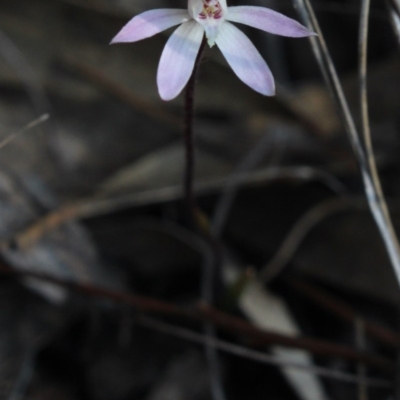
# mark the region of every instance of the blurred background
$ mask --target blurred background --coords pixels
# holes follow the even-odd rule
[[[189,228],[182,192],[184,157],[182,138],[183,96],[167,103],[159,98],[155,78],[160,55],[171,30],[137,43],[109,46],[109,42],[131,17],[152,8],[186,8],[184,0],[4,0],[0,2],[0,313],[0,398],[14,400],[134,400],[347,399],[386,399],[398,397],[399,288],[380,235],[366,205],[360,173],[339,113],[324,80],[308,39],[289,39],[241,26],[267,61],[277,81],[277,96],[268,99],[254,92],[237,79],[216,47],[206,49],[197,81],[195,129],[196,197],[212,239]],[[399,3],[394,1],[372,2],[368,44],[368,84],[370,123],[376,160],[395,227],[400,226],[400,135]],[[358,128],[361,123],[357,48],[361,1],[349,0],[311,0]],[[249,5],[265,6],[301,20],[291,0],[252,0]],[[228,5],[244,5],[232,0]]]

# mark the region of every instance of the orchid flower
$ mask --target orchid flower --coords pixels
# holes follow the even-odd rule
[[[162,53],[158,69],[157,80],[159,94],[163,100],[171,100],[178,96],[190,79],[203,38],[205,33],[210,48],[216,44],[235,73],[242,81],[256,91],[267,96],[273,96],[275,92],[274,78],[268,66],[248,37],[235,26],[231,22],[244,24],[274,34],[290,37],[306,37],[316,35],[296,21],[268,8],[253,6],[243,6],[227,7],[226,0],[188,0],[188,9],[157,9],[148,11],[138,15],[128,22],[110,43],[135,42],[150,37],[176,25],[180,25],[170,37]]]

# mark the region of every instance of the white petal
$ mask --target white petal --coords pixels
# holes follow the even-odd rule
[[[187,83],[191,76],[196,58],[203,38],[204,32],[203,28],[195,21],[189,21],[182,24],[170,37],[163,51],[158,68],[157,80],[160,97],[164,100],[171,100],[178,96]]]
[[[225,13],[226,13],[228,8],[227,5],[227,1],[225,0],[219,0],[219,2],[224,12]]]
[[[274,79],[270,70],[266,63],[261,56],[248,37],[232,24],[228,22],[224,22],[220,28],[219,34],[216,39],[216,43],[220,49],[229,64],[238,77],[246,84],[256,91],[267,96],[273,96],[275,93]]]
[[[204,4],[202,0],[188,0],[188,11],[191,17],[196,19],[201,12],[203,10]]]
[[[114,38],[111,43],[130,42],[135,42],[152,36],[173,26],[175,26],[191,19],[187,11],[188,10],[178,9],[157,9],[145,12],[136,16],[126,24],[118,34]]]
[[[267,32],[283,36],[292,37],[304,37],[316,35],[298,22],[279,13],[265,7],[247,6],[239,6],[235,7],[229,7],[226,19],[230,21],[244,24]]]
[[[203,28],[205,32],[209,46],[212,47],[214,46],[216,37],[218,36],[221,24],[225,21],[221,20],[223,21],[212,19],[207,19],[203,21],[197,21]]]

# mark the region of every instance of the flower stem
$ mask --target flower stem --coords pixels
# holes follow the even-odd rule
[[[198,215],[198,207],[195,199],[193,187],[194,185],[194,162],[195,164],[194,149],[193,125],[194,117],[194,100],[196,80],[200,62],[202,57],[206,42],[204,37],[200,46],[191,77],[187,85],[185,95],[185,105],[184,128],[185,160],[186,163],[184,171],[184,192],[186,205],[190,223],[193,227],[197,227]]]

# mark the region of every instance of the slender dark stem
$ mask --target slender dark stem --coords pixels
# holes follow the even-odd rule
[[[194,105],[195,85],[200,62],[202,57],[206,42],[204,37],[200,46],[191,77],[187,85],[185,95],[185,105],[184,128],[185,159],[186,163],[184,171],[184,191],[186,204],[191,225],[196,226],[197,205],[195,200],[193,187],[194,183],[194,164],[195,160],[194,155],[194,139],[193,131],[194,109]]]
[[[200,213],[194,195],[194,139],[193,131],[194,109],[194,101],[195,87],[198,70],[207,39],[203,38],[195,63],[192,75],[187,85],[185,99],[185,120],[184,135],[186,155],[186,163],[184,175],[184,191],[189,222],[192,227],[196,229],[201,228],[199,224],[200,220]],[[218,264],[219,254],[217,245],[208,232],[205,236],[212,249],[213,257],[209,260],[205,260],[203,267],[202,292],[202,301],[207,305],[212,305],[213,301],[213,285],[215,277],[215,270]],[[208,360],[210,376],[210,383],[213,400],[226,400],[223,388],[220,365],[216,348],[206,342],[205,345],[206,356]],[[213,323],[204,323],[204,330],[206,335],[209,340],[216,340],[216,333]]]

